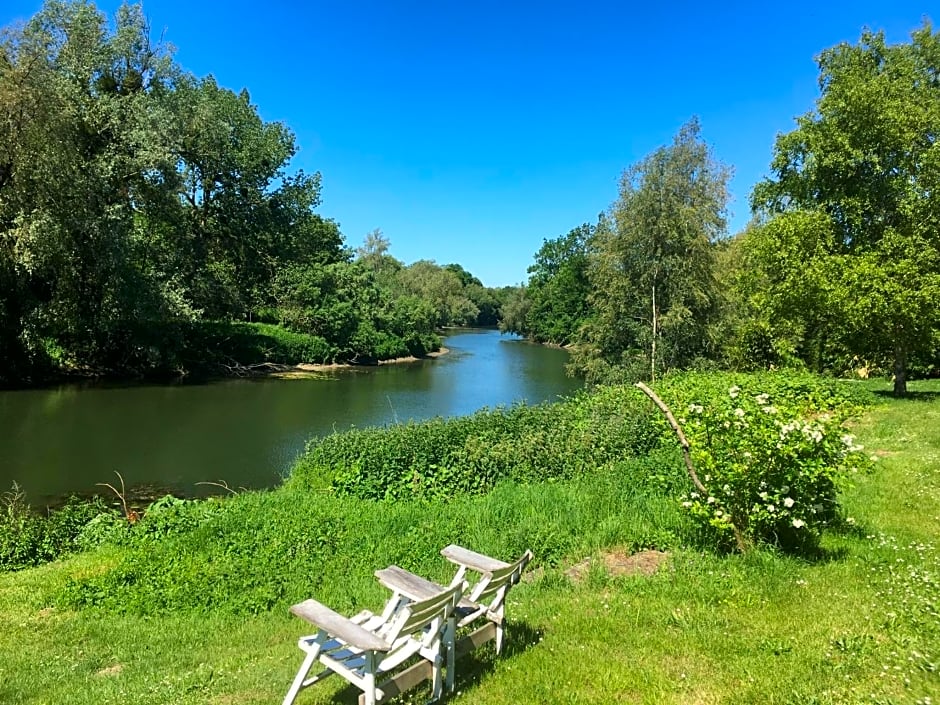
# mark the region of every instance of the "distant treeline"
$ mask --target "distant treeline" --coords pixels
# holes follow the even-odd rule
[[[180,69],[166,45],[154,44],[140,5],[121,5],[112,23],[90,3],[50,1],[24,25],[7,28],[0,37],[0,384],[33,383],[61,373],[140,375],[209,372],[264,361],[293,362],[367,361],[425,353],[439,347],[438,328],[451,325],[496,325],[501,292],[487,289],[459,265],[441,266],[425,261],[406,266],[385,254],[388,244],[378,231],[370,235],[358,255],[345,245],[337,223],[314,212],[320,202],[320,175],[288,170],[296,148],[294,135],[284,124],[263,122],[248,95],[220,87],[212,77],[196,78]]]
[[[927,23],[912,34],[911,42],[889,46],[881,33],[864,32],[858,45],[840,44],[819,56],[821,95],[814,110],[798,118],[795,131],[778,136],[768,178],[757,185],[751,197],[754,218],[745,231],[728,238],[726,222],[730,169],[713,158],[694,119],[682,128],[671,145],[660,148],[623,173],[619,197],[595,224],[586,224],[544,244],[535,256],[527,285],[517,290],[504,308],[503,328],[543,342],[574,346],[573,369],[595,382],[653,377],[677,367],[761,369],[776,367],[802,367],[821,372],[894,375],[895,393],[904,394],[908,376],[940,372],[940,35]]]

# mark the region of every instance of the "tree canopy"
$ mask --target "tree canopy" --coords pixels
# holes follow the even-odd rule
[[[940,204],[937,196],[940,178],[940,36],[927,23],[912,34],[912,42],[888,46],[882,33],[865,31],[857,45],[844,43],[825,51],[818,57],[820,94],[815,110],[797,119],[797,129],[777,138],[771,176],[754,190],[753,205],[765,223],[754,231],[755,248],[779,295],[769,302],[778,314],[803,326],[809,343],[819,349],[831,342],[867,360],[893,359],[896,393],[905,393],[910,356],[935,351],[940,324]]]
[[[719,299],[714,270],[714,242],[726,232],[727,183],[731,171],[715,159],[701,137],[699,121],[694,118],[680,129],[671,145],[661,147],[624,172],[620,184],[620,196],[600,222],[594,235],[589,272],[591,315],[585,325],[575,363],[591,378],[605,378],[611,366],[635,370],[645,367],[653,378],[658,370],[681,367],[710,352],[709,327],[715,322]]]
[[[231,91],[209,76],[200,79],[180,69],[167,45],[153,42],[141,5],[122,4],[111,21],[90,3],[49,0],[33,18],[0,34],[0,383],[39,378],[51,369],[130,374],[186,369],[175,351],[187,346],[186,331],[205,322],[267,321],[317,339],[305,348],[336,360],[367,360],[426,352],[439,344],[434,326],[476,321],[478,309],[461,277],[466,275],[477,299],[488,300],[484,287],[468,273],[419,263],[407,269],[386,254],[388,243],[377,230],[366,243],[365,262],[354,261],[336,222],[319,215],[321,176],[289,168],[298,146],[286,124],[263,121],[247,90]],[[195,333],[189,337],[204,346],[206,339]]]

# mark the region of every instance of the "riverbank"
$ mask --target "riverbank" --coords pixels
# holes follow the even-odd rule
[[[606,703],[614,699],[638,703],[928,703],[940,696],[940,624],[936,612],[940,570],[940,383],[913,383],[914,399],[883,399],[854,425],[858,441],[880,458],[873,472],[857,476],[842,496],[846,522],[825,535],[820,559],[791,558],[768,551],[722,556],[698,550],[666,488],[674,457],[615,463],[584,476],[550,482],[502,483],[486,495],[453,495],[446,501],[407,500],[380,502],[290,488],[168,508],[137,545],[118,542],[49,566],[0,576],[0,700],[11,705],[67,702],[79,705],[134,701],[157,703],[264,703],[282,698],[301,658],[295,641],[307,628],[285,609],[293,601],[313,596],[346,614],[382,605],[385,595],[371,572],[391,562],[442,581],[450,575],[437,550],[453,540],[505,559],[531,547],[537,563],[509,600],[506,651],[496,659],[489,648],[459,664],[455,703]],[[604,555],[653,547],[668,553],[667,563],[652,575],[615,576]],[[306,704],[335,702],[344,684],[327,682],[303,693]],[[581,580],[567,574],[588,557]],[[541,438],[536,429],[520,450]]]
[[[374,363],[365,364],[347,363],[336,363],[324,364],[302,363],[291,366],[283,366],[283,369],[273,369],[269,371],[259,371],[258,376],[267,376],[279,379],[304,379],[317,378],[319,373],[332,372],[351,369],[418,362],[422,360],[435,359],[450,352],[447,348],[441,347],[436,351],[432,351],[422,356],[406,356],[385,360],[380,360]]]

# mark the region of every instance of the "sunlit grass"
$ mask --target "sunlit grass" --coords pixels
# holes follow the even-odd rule
[[[387,535],[362,553],[390,558],[403,533],[413,542],[415,554],[399,553],[395,559],[419,561],[450,531],[472,546],[500,546],[526,540],[549,555],[536,576],[513,590],[507,607],[511,624],[506,654],[496,660],[487,648],[459,665],[457,703],[772,703],[789,704],[886,703],[926,705],[940,697],[940,382],[912,383],[912,400],[886,399],[855,426],[860,440],[878,458],[874,472],[857,476],[843,496],[847,524],[824,537],[825,558],[811,562],[765,552],[723,557],[675,548],[666,567],[651,577],[614,577],[595,567],[579,585],[562,575],[565,568],[586,555],[616,545],[640,546],[672,541],[679,521],[673,510],[613,471],[584,484],[502,485],[491,495],[457,501],[460,528],[445,519],[443,504],[406,504],[385,516],[379,504],[361,512],[362,536],[343,545],[351,553],[355,540]],[[255,615],[169,609],[145,616],[100,609],[71,610],[57,602],[68,577],[101,574],[120,562],[120,550],[107,549],[40,568],[0,576],[0,702],[11,705],[49,703],[279,703],[301,658],[295,639],[306,631],[303,623],[287,615],[286,605]],[[325,582],[310,593],[343,607],[377,607],[383,596],[371,581],[369,560],[352,555],[331,560]],[[354,702],[356,696],[338,680],[302,692],[299,703]],[[445,576],[445,563],[424,563],[435,578]],[[427,694],[416,690],[405,701],[418,703]],[[277,498],[257,504],[271,513]]]

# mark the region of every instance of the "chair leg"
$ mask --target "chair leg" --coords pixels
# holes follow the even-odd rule
[[[442,669],[444,657],[442,650],[442,644],[439,640],[431,655],[432,679],[432,690],[430,702],[434,702],[441,698],[443,689],[442,680]]]
[[[371,651],[364,652],[366,660],[364,667],[363,687],[365,698],[365,705],[377,705],[376,678],[376,663],[375,652]]]
[[[299,692],[303,687],[304,681],[311,667],[316,661],[319,651],[319,647],[312,651],[308,652],[292,684],[283,701],[282,705],[292,705]]]
[[[496,638],[495,643],[496,653],[498,656],[501,652],[503,640],[504,626],[503,628],[504,618],[504,605],[500,605],[496,614],[497,619],[496,622]]]
[[[455,679],[456,619],[452,617],[448,622],[444,636],[444,647],[446,650],[446,685],[448,692],[453,693],[455,689]]]

